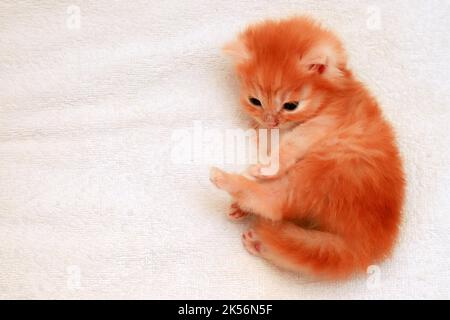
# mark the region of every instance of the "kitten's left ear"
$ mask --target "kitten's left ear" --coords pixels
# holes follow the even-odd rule
[[[243,40],[244,39],[239,38],[237,39],[232,41],[226,44],[223,48],[223,52],[227,54],[227,55],[231,57],[236,65],[241,64],[249,60],[251,56],[249,51],[246,45]]]
[[[300,60],[300,64],[302,68],[306,73],[313,74],[320,74],[329,79],[338,78],[342,76],[342,72],[345,67],[346,63],[346,56],[344,51],[341,47],[334,46],[331,44],[319,44],[314,47],[303,56],[302,56]]]

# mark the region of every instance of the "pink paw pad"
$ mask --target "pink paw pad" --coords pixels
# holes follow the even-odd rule
[[[244,245],[245,248],[252,254],[258,256],[261,254],[261,248],[262,250],[261,242],[257,240],[257,237],[254,231],[250,229],[242,234],[242,241]]]

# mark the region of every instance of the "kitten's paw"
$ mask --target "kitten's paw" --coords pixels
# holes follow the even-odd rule
[[[212,167],[210,170],[210,180],[217,188],[222,189],[226,186],[227,180],[227,176],[225,172],[215,167]]]
[[[229,211],[228,217],[232,220],[240,220],[247,216],[248,214],[248,212],[246,212],[240,209],[240,207],[236,204],[238,203],[233,203],[230,208],[230,213]]]
[[[266,166],[259,164],[254,164],[256,165],[251,165],[248,170],[248,173],[255,178],[260,179],[269,179],[277,177],[274,175],[267,174],[267,173],[265,169],[268,169],[268,166]]]
[[[252,229],[248,230],[242,234],[242,241],[244,246],[247,250],[247,251],[253,255],[257,256],[261,256],[262,247],[261,243],[257,238],[255,231]]]
[[[248,169],[248,173],[252,176],[256,178],[261,178],[262,176],[261,172],[262,166],[263,165],[258,164],[254,164],[256,165],[251,165]]]

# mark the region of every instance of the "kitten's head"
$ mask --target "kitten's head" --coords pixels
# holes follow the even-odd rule
[[[331,33],[310,19],[302,17],[297,17],[286,20],[276,21],[268,21],[251,26],[241,33],[238,38],[225,46],[224,51],[232,57],[241,83],[241,102],[247,113],[264,127],[272,128],[277,127],[283,128],[306,121],[316,115],[321,105],[321,101],[327,93],[340,87],[349,73],[346,68],[346,60],[345,53],[339,40]]]

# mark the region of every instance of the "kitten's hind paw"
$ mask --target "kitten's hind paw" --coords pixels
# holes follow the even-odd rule
[[[232,220],[240,220],[244,218],[248,215],[248,212],[241,210],[237,203],[233,203],[230,208],[230,213],[229,211],[228,217]]]
[[[261,255],[262,246],[260,241],[258,241],[255,231],[252,229],[248,230],[242,234],[242,241],[244,246],[250,254],[257,256]]]

